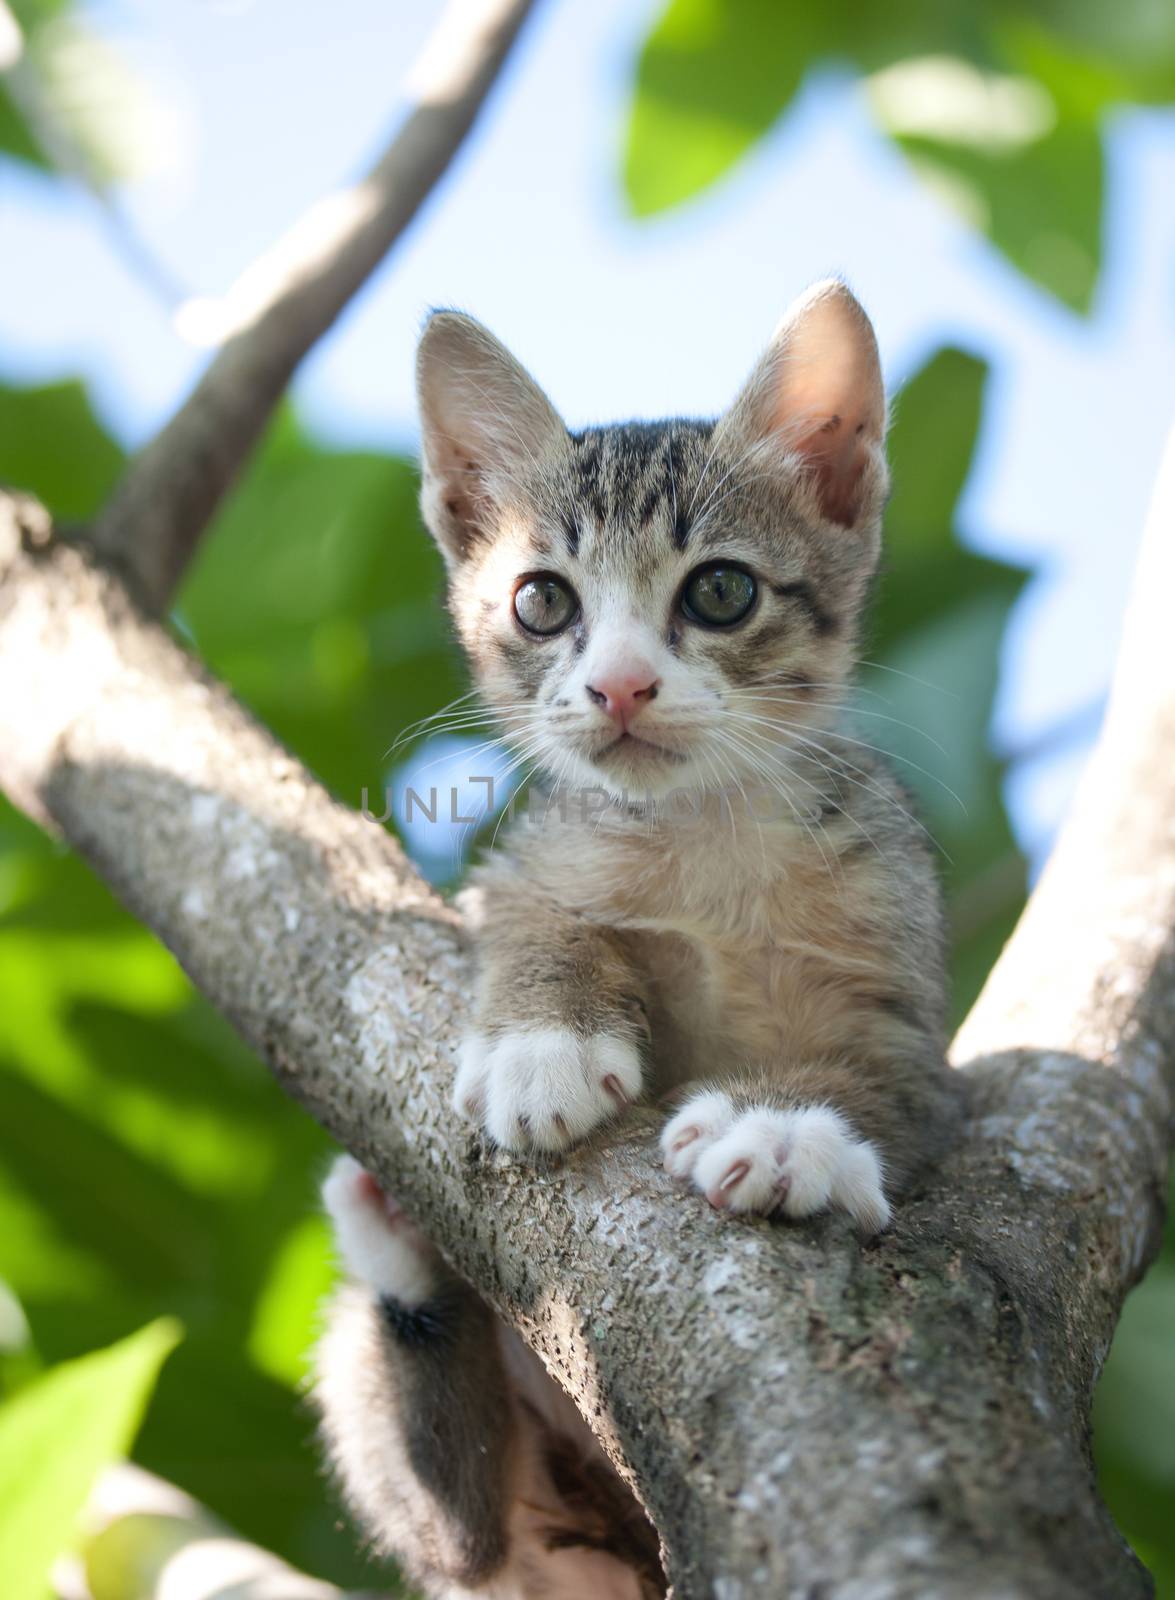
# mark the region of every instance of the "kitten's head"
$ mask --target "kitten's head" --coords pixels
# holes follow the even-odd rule
[[[443,311],[430,319],[418,350],[418,382],[424,445],[423,515],[447,560],[451,609],[484,699],[497,712],[507,738],[558,779],[638,796],[687,787],[723,788],[774,772],[828,711],[850,669],[857,624],[876,562],[887,479],[883,450],[886,410],[875,339],[864,311],[842,283],[816,286],[790,310],[735,403],[716,423],[687,421],[611,426],[570,433],[541,389],[487,330],[467,316]]]

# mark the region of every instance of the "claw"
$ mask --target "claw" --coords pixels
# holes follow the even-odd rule
[[[561,1151],[625,1109],[641,1091],[640,1061],[635,1048],[626,1038],[602,1032],[585,1037],[567,1028],[542,1029],[529,1028],[500,1033],[483,1049],[476,1042],[465,1051],[458,1076],[460,1105],[467,1108],[471,1094],[483,1096],[480,1119],[496,1146],[523,1154]]]
[[[720,1209],[728,1205],[732,1192],[746,1177],[750,1170],[750,1161],[738,1160],[729,1168],[715,1189],[711,1190],[707,1197],[712,1205]]]

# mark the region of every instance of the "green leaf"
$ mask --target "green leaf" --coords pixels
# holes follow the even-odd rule
[[[182,617],[204,658],[347,803],[358,809],[364,785],[377,796],[385,778],[384,755],[402,729],[459,692],[466,677],[444,614],[441,560],[419,522],[417,467],[402,458],[319,447],[285,412],[211,531],[179,603]]]
[[[1100,136],[1093,126],[1069,121],[1027,146],[992,151],[922,138],[899,139],[917,174],[932,185],[965,219],[980,226],[1018,269],[1077,311],[1088,311],[1096,281],[1100,249],[1103,161]]]
[[[908,154],[914,171],[991,240],[1019,270],[1076,310],[1088,310],[1099,267],[1102,189],[1101,133],[1106,114],[1126,103],[1165,104],[1175,95],[1175,8],[1136,0],[1109,7],[1071,0],[1007,3],[984,8],[910,0],[872,8],[841,0],[816,7],[782,6],[775,0],[669,0],[642,48],[624,145],[624,189],[635,215],[648,216],[692,197],[723,177],[792,105],[808,73],[831,64],[863,73],[876,120]]]
[[[28,165],[49,170],[51,164],[30,126],[25,112],[0,74],[0,154],[11,156]],[[27,53],[27,40],[41,27],[51,22],[68,8],[69,0],[7,0],[8,8],[20,32],[22,57]]]
[[[5,74],[0,74],[0,154],[12,157],[24,164],[48,171],[52,170],[52,165],[38,137],[31,126],[26,110],[16,92],[5,81]],[[42,26],[52,21],[67,8],[70,0],[7,0],[8,10],[19,32],[19,59],[15,64],[19,72],[27,73],[28,44],[31,36]]]
[[[293,1388],[301,1386],[307,1378],[309,1353],[321,1325],[321,1306],[335,1278],[330,1234],[323,1216],[314,1214],[296,1223],[277,1251],[265,1282],[260,1285],[249,1341],[249,1351],[257,1368]]]
[[[1175,1266],[1161,1260],[1152,1267],[1143,1284],[1128,1297],[1099,1390],[1095,1420],[1100,1446],[1107,1458],[1120,1460],[1153,1481],[1166,1486],[1168,1494],[1175,1497],[1175,1344],[1171,1336],[1175,1321]]]
[[[0,1568],[5,1580],[5,1600],[45,1600],[50,1566],[71,1542],[79,1514],[101,1469],[127,1451],[137,1430],[162,1363],[181,1337],[177,1323],[160,1319],[113,1346],[59,1366],[24,1389],[0,1409]]]
[[[0,385],[0,481],[36,494],[56,517],[69,521],[81,521],[93,515],[113,488],[124,463],[123,452],[97,420],[82,385],[74,380],[31,389],[15,389]]]
[[[8,7],[24,35],[28,34],[56,19],[65,15],[74,9],[73,0],[7,0]]]
[[[882,567],[862,672],[861,735],[887,749],[916,797],[918,811],[938,848],[954,927],[953,1015],[964,1015],[1024,904],[1025,872],[1003,804],[1003,768],[990,752],[988,740],[1002,635],[1026,574],[967,549],[953,532],[957,506],[969,476],[982,414],[987,368],[977,357],[945,348],[908,381],[895,398],[889,446],[894,488],[886,519]]]
[[[0,155],[13,157],[27,165],[45,169],[49,169],[49,164],[29,129],[25,118],[0,78]]]
[[[151,170],[172,136],[165,103],[100,33],[89,29],[73,0],[8,0],[20,34],[20,51],[5,83],[0,82],[0,152],[33,166],[74,176],[81,170],[98,187]]]
[[[625,145],[625,192],[636,216],[646,216],[683,201],[716,181],[764,134],[798,90],[810,62],[829,47],[822,7],[782,7],[777,0],[671,0],[645,43],[638,66],[636,90]]]
[[[1172,1538],[1171,1506],[1175,1499],[1175,1345],[1170,1334],[1175,1313],[1175,1230],[1168,1226],[1162,1259],[1152,1267],[1143,1282],[1128,1297],[1095,1398],[1093,1426],[1100,1487],[1113,1516],[1156,1580],[1156,1594],[1164,1599],[1175,1594],[1175,1542]],[[1174,1167],[1167,1215],[1175,1215],[1175,1171]]]
[[[670,0],[641,49],[624,153],[625,191],[636,215],[646,215],[684,200],[721,177],[773,124],[794,100],[809,71],[826,64],[855,65],[866,72],[916,54],[955,50],[986,63],[991,47],[971,7],[935,4],[935,0],[897,0],[883,8],[860,7],[852,0],[830,0],[822,6],[784,6],[776,0]]]

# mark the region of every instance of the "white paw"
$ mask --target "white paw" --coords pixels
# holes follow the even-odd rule
[[[881,1161],[873,1145],[857,1137],[845,1117],[831,1108],[818,1106],[789,1110],[760,1107],[740,1112],[722,1091],[708,1090],[696,1094],[665,1126],[661,1139],[665,1168],[676,1177],[689,1179],[717,1209],[766,1215],[779,1212],[798,1220],[831,1206],[846,1210],[866,1232],[875,1233],[887,1225],[890,1211],[884,1195]]]
[[[406,1307],[416,1307],[432,1296],[436,1282],[436,1257],[428,1240],[368,1172],[346,1153],[335,1160],[322,1188],[322,1199],[333,1226],[338,1253],[343,1266],[354,1277],[367,1284],[377,1295],[390,1297]]]
[[[642,1070],[638,1053],[629,1041],[617,1035],[599,1034],[584,1038],[566,1029],[536,1029],[512,1032],[491,1040],[473,1034],[462,1046],[454,1089],[454,1104],[466,1116],[481,1122],[496,1144],[517,1151],[535,1148],[551,1151],[564,1149],[640,1096]]]
[[[719,1090],[704,1090],[693,1095],[682,1109],[667,1122],[660,1136],[665,1168],[675,1177],[685,1179],[690,1177],[701,1153],[712,1145],[733,1123],[736,1113],[728,1095]]]

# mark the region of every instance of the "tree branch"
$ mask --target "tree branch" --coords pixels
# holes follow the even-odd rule
[[[1160,1231],[1175,1055],[1175,680],[1149,647],[1164,637],[1175,535],[1175,451],[1157,502],[1108,726],[1055,861],[957,1045],[972,1080],[975,1116],[970,1139],[879,1241],[863,1248],[837,1218],[793,1228],[721,1217],[669,1184],[655,1159],[651,1111],[538,1173],[487,1152],[450,1111],[446,1094],[470,981],[458,919],[413,872],[393,838],[333,800],[81,550],[51,538],[45,514],[9,499],[0,532],[0,781],[25,809],[52,818],[315,1115],[400,1195],[457,1266],[527,1338],[578,1403],[659,1527],[677,1600],[761,1596],[1134,1597],[1149,1591],[1095,1493],[1088,1441],[1089,1398],[1125,1295],[1153,1254]]]
[[[337,1587],[300,1573],[275,1556],[240,1538],[208,1510],[174,1485],[124,1462],[102,1473],[86,1507],[82,1537],[76,1553],[59,1563],[54,1575],[57,1600],[244,1600],[245,1595],[270,1596],[275,1600],[349,1600]]]
[[[319,202],[238,280],[218,311],[230,335],[180,410],[134,461],[93,531],[93,542],[105,561],[121,572],[142,605],[153,614],[164,613],[204,529],[250,453],[301,359],[328,329],[412,221],[467,135],[534,0],[451,0],[409,81],[415,105],[385,153],[362,181]]]

